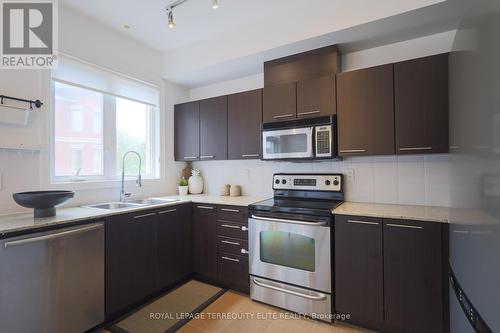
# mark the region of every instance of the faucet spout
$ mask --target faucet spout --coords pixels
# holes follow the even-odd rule
[[[123,155],[122,160],[122,165],[121,182],[120,201],[125,201],[126,198],[130,197],[131,193],[126,193],[125,190],[125,159],[128,154],[135,154],[137,157],[139,161],[138,178],[137,176],[136,185],[139,187],[143,186],[142,185],[142,178],[141,174],[142,164],[142,159],[140,155],[137,151],[131,151],[128,151]]]

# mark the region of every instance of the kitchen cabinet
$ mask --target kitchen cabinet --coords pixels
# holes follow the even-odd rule
[[[106,276],[105,287],[106,319],[118,315],[138,305],[152,295],[156,288],[156,239],[155,235],[156,223],[156,213],[152,211],[140,211],[135,213],[112,216],[107,219],[105,226],[106,230],[105,235],[106,244],[105,257]]]
[[[442,270],[447,259],[443,255],[442,236],[443,238],[442,225],[438,223],[385,219],[383,228],[384,246],[384,273],[385,317],[386,324],[394,330],[412,333],[432,333],[445,332],[445,321],[449,317],[446,313],[447,291],[448,286],[444,281],[443,277],[448,275]]]
[[[401,62],[394,65],[395,120],[396,140],[396,154],[447,153],[449,148],[448,139],[448,54],[439,55]]]
[[[199,130],[200,160],[227,160],[228,156],[227,145],[228,141],[227,134],[227,96],[221,96],[203,100],[199,102],[199,109],[200,119]]]
[[[337,313],[349,313],[351,317],[350,321],[372,325],[383,322],[383,297],[383,242],[382,234],[383,228],[382,219],[357,216],[348,216],[336,215],[335,220],[335,305]]]
[[[260,129],[262,121],[262,89],[233,94],[228,96],[228,159],[232,160],[245,159],[257,159],[261,157],[261,140]]]
[[[202,279],[211,282],[217,282],[217,206],[211,205],[195,204],[193,207],[193,231],[194,253],[194,270],[197,276]]]
[[[269,122],[291,120],[295,119],[297,111],[296,96],[296,82],[264,87],[263,92],[263,122]]]
[[[393,64],[337,74],[337,82],[338,86],[337,93],[338,147],[340,156],[394,154],[394,112],[393,89]]]
[[[301,118],[325,116],[336,114],[336,83],[334,75],[320,77],[297,81],[297,118]]]
[[[176,161],[189,161],[198,160],[200,155],[200,123],[199,102],[189,102],[187,103],[179,104],[175,105],[174,110],[174,153]]]
[[[156,237],[157,247],[158,283],[157,289],[161,291],[169,287],[182,280],[192,272],[192,253],[191,208],[190,204],[175,206],[167,206],[157,211],[157,233]]]

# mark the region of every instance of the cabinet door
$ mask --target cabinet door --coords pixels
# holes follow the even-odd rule
[[[179,282],[192,271],[192,259],[191,248],[192,244],[191,229],[191,212],[190,205],[181,205],[168,207],[158,210],[157,230],[158,276],[158,290],[162,290]]]
[[[261,157],[261,140],[260,129],[262,121],[262,89],[255,90],[231,95],[228,96],[228,157],[230,160],[243,159],[257,159]]]
[[[337,114],[338,124],[338,143],[339,155],[345,156],[360,155],[373,155],[394,154],[394,114],[393,91],[393,64],[337,74],[337,80],[338,88],[337,92],[338,96]]]
[[[353,322],[368,324],[379,324],[383,322],[383,270],[382,219],[356,216],[349,216],[335,215],[335,280],[336,313],[349,313]]]
[[[297,82],[297,118],[301,118],[322,116],[331,115],[336,113],[336,97],[335,76],[327,76],[305,80]]]
[[[200,101],[200,160],[226,160],[228,155],[227,154],[227,96],[221,96]]]
[[[394,66],[395,90],[396,149],[397,154],[447,153],[449,148],[448,139],[448,54],[439,55],[397,63]]]
[[[397,331],[412,333],[440,333],[444,331],[443,320],[443,305],[444,293],[442,266],[442,240],[441,225],[437,223],[385,219],[384,224],[384,277],[385,299],[385,322]]]
[[[225,287],[240,291],[249,294],[249,266],[248,257],[233,254],[229,253],[219,252],[218,257],[218,282]]]
[[[106,317],[114,316],[133,307],[138,305],[154,292],[156,288],[156,239],[155,235],[156,213],[148,211],[109,217],[106,223]]]
[[[264,87],[263,94],[263,122],[269,122],[291,120],[296,118],[297,107],[296,100],[296,82],[281,85],[269,86]]]
[[[195,271],[200,278],[212,281],[217,281],[217,207],[213,205],[199,205],[195,204],[193,210],[193,230],[194,234],[193,238],[194,244],[194,261]]]
[[[176,161],[190,161],[199,159],[199,146],[200,142],[199,137],[200,126],[199,103],[197,102],[188,102],[190,103],[177,104],[174,108],[174,136],[175,158]]]

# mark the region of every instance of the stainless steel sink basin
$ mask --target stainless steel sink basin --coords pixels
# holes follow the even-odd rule
[[[108,210],[114,210],[130,208],[139,207],[143,205],[129,202],[125,203],[121,202],[111,202],[109,203],[105,203],[92,205],[86,206],[84,207],[92,208]]]
[[[145,199],[130,200],[126,202],[128,203],[132,203],[142,205],[152,205],[165,204],[171,202],[179,201],[179,199],[169,199],[151,198],[147,198]]]

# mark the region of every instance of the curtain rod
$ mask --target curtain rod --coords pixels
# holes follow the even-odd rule
[[[30,104],[30,109],[32,109],[32,106],[35,105],[35,107],[39,108],[44,104],[39,100],[38,99],[34,101],[32,100],[23,99],[9,96],[4,95],[0,95],[0,104],[4,104],[4,99],[6,99],[18,101],[28,103]]]

